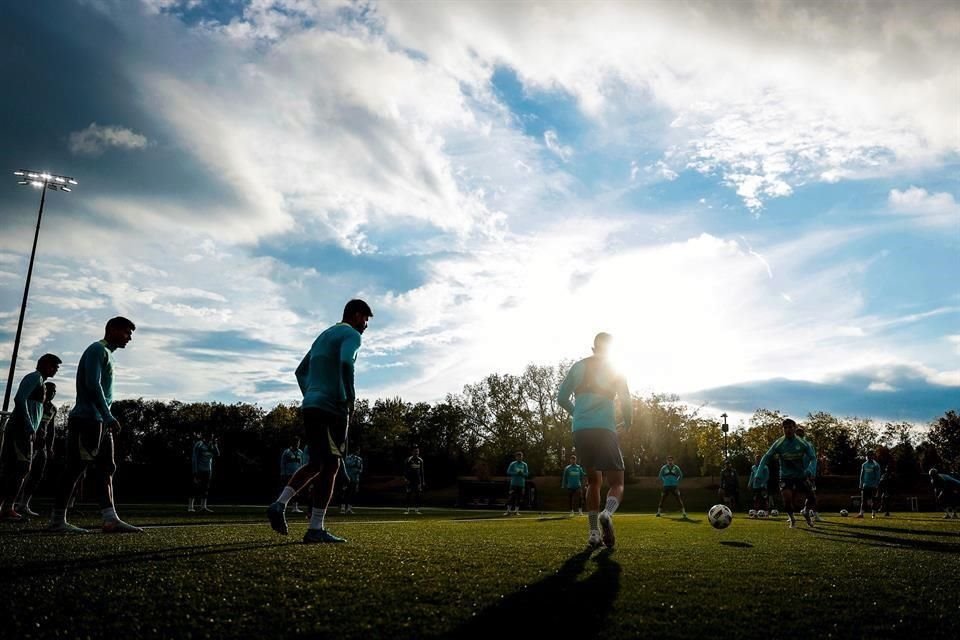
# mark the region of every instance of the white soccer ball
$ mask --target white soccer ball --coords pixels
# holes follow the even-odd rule
[[[707,514],[708,520],[713,527],[717,529],[725,529],[731,524],[733,517],[733,513],[730,508],[722,504],[717,504],[710,508]]]
[[[849,514],[849,513],[846,509],[842,509],[839,514],[843,517],[847,517]]]
[[[757,517],[760,518],[765,518],[769,515],[768,514],[765,510],[759,510],[757,513]]]
[[[775,517],[779,516],[779,511],[775,509],[770,511],[770,516]]]
[[[748,512],[749,517],[753,518],[757,517],[757,511],[752,509]]]

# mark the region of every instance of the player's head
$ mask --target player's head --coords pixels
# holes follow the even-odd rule
[[[420,452],[418,445],[414,445],[411,449],[411,452],[413,456],[419,456],[419,452]]]
[[[612,340],[611,334],[602,331],[595,336],[592,349],[594,354],[599,357],[604,357],[608,354]]]
[[[130,319],[120,316],[109,319],[105,327],[105,339],[107,343],[116,348],[124,348],[132,339],[132,334],[136,329],[135,325]]]
[[[47,402],[51,402],[55,396],[57,391],[56,384],[51,381],[47,381],[44,386],[45,388],[45,399]]]
[[[369,319],[373,317],[373,312],[367,303],[360,299],[352,299],[346,303],[343,312],[342,322],[349,324],[361,334],[367,329]]]
[[[761,455],[757,455],[755,459],[755,464],[758,465],[760,464],[762,457]]]
[[[516,451],[514,454],[515,460],[519,461],[523,460],[524,455],[522,451]]]
[[[872,461],[874,458],[874,454],[872,451],[868,450],[864,453],[867,461]]]
[[[797,436],[802,438],[805,437],[805,431],[803,427],[798,425],[795,430],[796,437]]]
[[[673,456],[668,455],[666,459],[667,464],[673,465],[674,460]]]
[[[301,448],[300,447],[300,438],[298,437],[293,437],[291,441],[292,448],[297,449]]]
[[[935,468],[931,468],[928,473],[931,478],[932,479],[938,476],[938,470]]]
[[[44,378],[49,378],[55,376],[62,361],[58,356],[48,353],[40,357],[38,360],[36,368]]]
[[[732,468],[732,460],[728,459],[725,462],[725,467],[728,469]]]
[[[575,454],[571,454],[569,457],[569,460],[570,464],[575,464],[577,460],[577,456]]]
[[[784,435],[788,437],[794,437],[796,434],[797,424],[794,420],[790,418],[785,418],[782,423],[782,427]]]

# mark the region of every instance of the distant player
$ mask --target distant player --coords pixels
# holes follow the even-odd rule
[[[300,447],[300,438],[293,438],[290,446],[283,450],[280,459],[280,476],[281,486],[284,487],[288,485],[290,479],[303,464],[305,464],[304,453]],[[302,513],[295,496],[291,501],[292,503],[292,512],[297,513]]]
[[[723,469],[720,475],[720,485],[718,491],[718,496],[722,502],[735,511],[739,506],[739,477],[730,460],[727,460]]]
[[[364,469],[363,460],[359,453],[359,447],[358,447],[347,456],[344,462],[344,468],[346,479],[342,487],[341,506],[341,514],[353,514],[352,502],[359,490],[360,479]]]
[[[752,493],[752,509],[755,511],[766,510],[769,503],[768,491],[769,477],[769,467],[765,465],[760,467],[761,456],[757,456],[755,465],[753,465],[748,483]]]
[[[895,485],[895,477],[889,465],[887,465],[884,470],[880,478],[878,489],[880,494],[880,509],[886,517],[890,517],[890,503],[892,502]]]
[[[778,455],[780,462],[780,489],[788,519],[788,527],[795,528],[795,499],[801,494],[809,501],[815,500],[809,483],[815,472],[815,452],[809,443],[796,435],[797,424],[792,418],[783,419],[782,427],[784,435],[776,440],[763,456],[757,466],[762,467],[767,465],[769,459]],[[804,510],[803,514],[808,526],[813,527],[814,523],[809,510]]]
[[[524,453],[518,450],[515,454],[515,459],[509,465],[506,473],[509,479],[510,488],[507,509],[504,515],[510,515],[512,510],[513,515],[518,515],[520,507],[524,497],[526,480],[529,476],[529,467],[523,459]]]
[[[613,369],[609,361],[609,355],[612,338],[608,333],[600,333],[595,336],[592,356],[578,361],[569,370],[558,391],[558,404],[571,414],[574,446],[586,470],[589,484],[587,495],[588,521],[588,546],[595,547],[603,544],[611,549],[615,543],[613,516],[624,497],[624,463],[618,440],[615,402],[619,401],[624,431],[632,426],[633,411],[632,400],[625,378]],[[605,475],[609,488],[604,509],[600,513],[600,490]]]
[[[44,410],[46,388],[45,381],[56,374],[62,361],[58,356],[49,353],[40,357],[35,370],[23,377],[14,398],[14,409],[6,427],[0,451],[0,512],[4,521],[17,522],[23,520],[23,516],[16,510],[15,503],[23,485],[30,472],[33,459],[33,444],[36,433],[40,427]]]
[[[373,314],[367,303],[356,298],[345,305],[341,322],[327,329],[317,337],[297,368],[296,377],[303,396],[302,410],[306,441],[310,451],[310,460],[296,471],[276,501],[267,508],[267,516],[273,529],[284,536],[288,533],[285,511],[289,502],[297,493],[316,479],[313,493],[310,523],[303,540],[305,544],[320,543],[342,543],[347,541],[325,530],[325,514],[333,495],[334,486],[346,445],[350,418],[353,412],[356,395],[354,382],[356,357],[361,346],[361,337]]]
[[[404,461],[403,472],[405,481],[406,499],[406,507],[405,514],[409,515],[412,508],[416,514],[421,514],[420,508],[421,504],[422,493],[425,487],[424,463],[419,454],[419,450],[418,446],[414,446],[411,451],[411,455]]]
[[[955,519],[960,518],[957,511],[960,506],[960,480],[948,474],[941,474],[935,469],[930,469],[929,474],[935,497],[937,503],[945,512],[944,519],[954,518]]]
[[[217,442],[206,434],[201,434],[193,447],[191,464],[192,468],[193,494],[189,497],[188,508],[189,513],[195,511],[195,499],[199,498],[201,502],[200,510],[207,512],[213,512],[208,506],[208,495],[212,478],[214,457],[220,457],[220,451]]]
[[[866,461],[862,464],[859,481],[859,486],[861,494],[860,508],[856,518],[863,518],[868,503],[871,511],[871,518],[876,519],[876,505],[875,501],[878,496],[878,490],[882,473],[880,465],[874,459],[874,454],[870,451],[866,451]]]
[[[114,364],[113,351],[123,349],[131,340],[136,327],[129,319],[117,316],[107,322],[103,339],[92,344],[84,351],[77,368],[75,405],[68,417],[65,459],[65,466],[55,497],[49,530],[57,532],[86,533],[86,530],[68,523],[66,519],[67,507],[80,479],[88,468],[92,465],[102,519],[102,530],[107,533],[135,533],[143,530],[123,521],[118,517],[113,496],[113,476],[116,470],[114,455],[114,436],[121,431],[121,424],[110,412],[113,398]]]
[[[55,421],[57,413],[57,409],[53,402],[56,392],[56,384],[49,380],[44,383],[45,391],[45,397],[40,425],[35,435],[34,444],[34,452],[29,473],[24,481],[18,497],[16,510],[23,515],[34,517],[41,515],[31,509],[30,503],[37,487],[44,478],[47,465],[53,458],[53,447],[55,435]]]
[[[684,476],[679,466],[675,464],[673,456],[668,456],[665,463],[661,468],[658,475],[660,481],[662,485],[661,495],[656,514],[656,517],[661,517],[664,500],[667,495],[673,495],[681,506],[682,518],[688,518],[678,485]]]
[[[561,488],[566,489],[568,493],[568,498],[570,515],[575,515],[575,503],[576,505],[576,510],[581,516],[583,513],[583,485],[587,475],[586,471],[581,465],[577,463],[577,456],[571,454],[568,460],[569,464],[563,469],[561,480]]]

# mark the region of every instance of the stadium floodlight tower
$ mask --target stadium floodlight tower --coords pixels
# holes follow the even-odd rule
[[[2,411],[7,412],[14,381],[15,370],[31,280],[45,200],[46,190],[72,192],[72,187],[78,184],[77,180],[67,176],[57,175],[44,171],[38,171],[21,169],[13,172],[19,179],[17,184],[40,189],[41,195],[35,233],[15,338],[3,403]]]
[[[727,442],[727,434],[729,430],[729,426],[727,422],[728,414],[724,413],[721,414],[722,420],[723,418],[722,430],[724,437],[724,462],[726,462],[729,456]]]

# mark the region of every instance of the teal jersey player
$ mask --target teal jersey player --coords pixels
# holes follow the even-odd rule
[[[192,472],[195,474],[203,473],[208,474],[212,473],[213,463],[213,458],[219,456],[220,452],[216,443],[208,443],[203,440],[198,440],[194,445],[192,453]]]
[[[346,322],[340,322],[326,330],[318,336],[296,370],[295,374],[300,388],[303,394],[303,407],[320,409],[335,415],[348,415],[351,411],[356,396],[354,383],[356,358],[361,345],[361,332]]]
[[[563,471],[561,484],[561,488],[572,490],[579,489],[583,486],[583,482],[587,475],[583,467],[578,464],[574,463],[567,466]]]
[[[749,482],[750,488],[759,490],[767,488],[769,481],[769,467],[765,465],[761,467],[757,464],[752,466]]]
[[[78,365],[76,377],[76,399],[74,408],[70,412],[70,417],[91,419],[98,422],[109,423],[116,421],[110,411],[113,399],[114,362],[113,353],[117,347],[110,344],[105,339],[93,343],[84,352]]]
[[[862,464],[861,469],[859,483],[861,488],[877,488],[880,482],[881,470],[879,463],[871,459],[869,459]]]
[[[519,460],[514,460],[509,466],[507,470],[507,474],[510,479],[510,483],[511,487],[524,487],[529,476],[529,468],[526,462]]]
[[[682,479],[683,478],[683,474],[679,466],[675,464],[669,463],[662,466],[658,475],[663,487],[677,487]]]
[[[36,370],[23,377],[14,399],[14,416],[32,435],[38,431],[43,416],[44,388],[45,379],[40,371]]]
[[[790,437],[780,436],[761,459],[760,466],[766,466],[772,457],[778,456],[780,460],[780,479],[801,480],[814,475],[816,470],[816,454],[811,444],[802,438],[795,436]]]
[[[587,429],[605,429],[615,432],[616,428],[614,396],[619,400],[624,427],[629,430],[632,420],[632,400],[625,379],[598,357],[590,357],[579,361],[572,366],[558,391],[558,404],[573,416],[572,430],[575,432]],[[576,402],[570,401],[575,394]]]
[[[347,476],[351,482],[359,482],[361,473],[363,472],[363,459],[357,453],[350,453],[344,461],[344,469]]]

